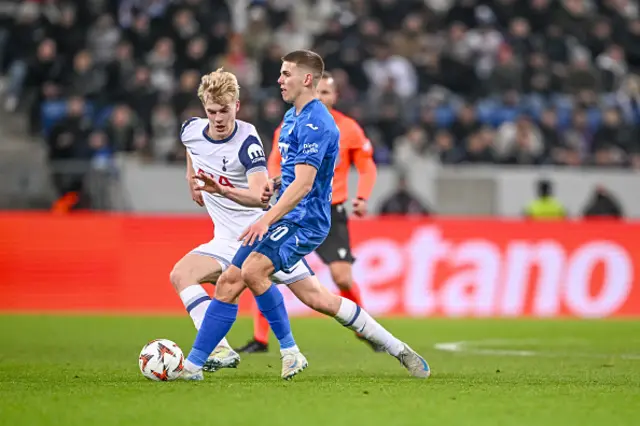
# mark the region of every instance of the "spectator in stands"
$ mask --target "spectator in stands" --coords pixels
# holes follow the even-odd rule
[[[148,149],[147,155],[157,161],[165,162],[175,157],[178,149],[183,148],[176,137],[179,132],[180,124],[170,105],[163,103],[157,105],[154,109],[152,116],[152,138],[150,138],[151,143]]]
[[[106,84],[106,80],[104,70],[94,65],[91,53],[87,50],[82,50],[77,53],[73,59],[73,66],[71,71],[66,74],[66,79],[64,86],[68,92],[82,96],[87,100],[99,100],[104,94],[104,89]]]
[[[392,53],[388,43],[380,41],[375,48],[375,56],[365,62],[364,69],[369,80],[373,83],[374,89],[380,92],[384,92],[390,88],[396,95],[405,100],[412,96],[414,96],[417,90],[417,79],[414,68],[408,59]]]
[[[428,137],[424,129],[419,126],[411,127],[406,134],[397,138],[394,144],[394,163],[403,170],[410,168],[411,164],[417,160],[426,158],[429,154],[429,148]]]
[[[462,141],[469,137],[473,133],[477,132],[481,127],[481,123],[478,121],[476,112],[472,104],[465,103],[458,111],[456,118],[451,127],[451,131],[456,141]]]
[[[136,64],[134,56],[134,49],[132,44],[128,41],[121,41],[116,50],[115,59],[105,66],[105,79],[106,79],[104,91],[108,103],[117,103],[126,101],[126,88],[129,83],[134,78],[136,70]]]
[[[599,166],[619,166],[624,165],[626,154],[629,150],[632,142],[629,138],[631,136],[623,124],[620,117],[619,111],[613,107],[603,112],[603,122],[599,129],[595,132],[593,139],[593,149],[594,163]]]
[[[195,70],[185,70],[180,76],[179,85],[172,98],[172,103],[174,114],[178,117],[182,117],[185,111],[189,106],[196,105],[200,108],[201,104],[197,96],[197,90],[202,74]]]
[[[84,161],[88,156],[88,138],[91,126],[86,114],[86,105],[83,98],[75,96],[68,100],[66,116],[54,126],[49,135],[48,140],[49,162],[52,169],[52,178],[61,205],[68,206],[76,205],[83,187],[84,177],[89,169]]]
[[[146,140],[145,133],[137,115],[126,105],[118,105],[113,110],[105,129],[111,144],[118,152],[132,152],[139,151],[145,148],[146,143],[142,142]]]
[[[159,93],[152,84],[151,79],[151,74],[149,68],[143,65],[139,65],[136,69],[132,84],[129,87],[126,95],[127,103],[142,121],[146,133],[151,133],[151,112],[158,101],[159,97]]]
[[[493,144],[494,142],[495,132],[487,127],[481,131],[470,134],[466,140],[459,163],[478,164],[495,164],[496,162],[495,150]]]
[[[460,147],[456,145],[453,135],[448,131],[444,129],[440,129],[435,135],[432,150],[439,159],[442,164],[455,164],[460,162],[463,154]]]
[[[282,101],[278,98],[272,97],[267,97],[261,105],[256,124],[256,126],[260,133],[265,149],[265,153],[267,157],[273,145],[266,142],[272,140],[275,130],[280,124],[285,111]]]
[[[558,118],[556,110],[551,108],[548,108],[541,112],[540,124],[539,128],[544,145],[544,149],[543,158],[545,163],[553,163],[554,161],[556,150],[561,147],[560,138],[560,133],[558,130]]]
[[[184,153],[154,142],[155,134],[167,143],[174,123],[203,112],[194,95],[200,74],[220,66],[237,74],[243,89],[242,117],[257,121],[261,136],[270,134],[280,111],[277,80],[283,53],[294,45],[319,50],[332,69],[342,97],[338,107],[357,117],[376,146],[375,161],[408,164],[408,155],[396,155],[412,145],[406,141],[421,128],[429,141],[417,151],[448,164],[468,163],[551,164],[570,166],[640,167],[640,19],[637,2],[626,0],[603,2],[533,0],[455,1],[425,0],[325,1],[312,4],[307,0],[251,1],[243,20],[244,9],[231,13],[227,0],[124,0],[117,2],[24,2],[15,15],[0,15],[5,31],[0,30],[0,71],[6,72],[2,96],[5,109],[13,113],[26,107],[32,133],[40,134],[40,120],[59,126],[55,112],[68,97],[82,94],[94,125],[87,132],[106,135],[108,144],[117,152],[147,153],[146,160],[180,159]],[[122,111],[110,116],[113,107],[125,104],[131,108],[130,119],[121,119]],[[93,136],[92,140],[99,146],[104,136]]]
[[[114,19],[110,14],[106,13],[99,17],[89,31],[87,37],[87,46],[92,53],[96,63],[101,64],[107,64],[114,58],[116,49],[121,37],[121,29],[115,25]]]
[[[538,164],[542,162],[544,151],[544,143],[542,138],[542,134],[529,115],[521,114],[515,122],[506,122],[502,124],[498,130],[494,146],[496,155],[498,161],[507,164]]]
[[[429,210],[412,194],[408,187],[408,183],[406,178],[404,175],[400,175],[398,179],[397,187],[394,193],[383,202],[380,211],[380,215],[426,215],[430,214]]]
[[[200,75],[204,75],[211,67],[208,55],[209,46],[206,38],[202,36],[196,36],[188,41],[186,47],[186,52],[182,57],[178,56],[178,61],[175,70],[175,75],[178,76],[189,70],[197,71]]]
[[[589,158],[593,141],[593,132],[589,125],[586,111],[579,109],[574,111],[571,123],[571,127],[564,132],[562,143],[562,147],[557,150],[554,156],[556,162],[560,165],[569,165],[574,166],[582,164],[586,161],[589,161]]]
[[[622,218],[624,214],[619,202],[613,194],[601,185],[597,185],[591,198],[588,202],[584,209],[583,214],[585,218],[605,217],[606,218]]]

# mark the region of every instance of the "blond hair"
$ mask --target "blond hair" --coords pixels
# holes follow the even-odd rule
[[[223,70],[223,68],[220,68],[215,71],[202,76],[198,91],[198,97],[204,105],[209,100],[220,105],[227,104],[238,100],[240,87],[237,80],[236,76],[232,73]]]

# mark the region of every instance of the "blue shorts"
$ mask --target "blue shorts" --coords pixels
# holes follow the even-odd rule
[[[287,273],[298,267],[299,262],[303,262],[306,268],[310,269],[306,263],[304,257],[314,251],[324,240],[327,235],[321,235],[301,228],[296,224],[287,220],[280,220],[272,225],[261,241],[256,240],[253,245],[241,246],[236,253],[233,259],[232,264],[240,268],[251,252],[258,252],[269,258],[273,265],[276,273],[280,271]]]

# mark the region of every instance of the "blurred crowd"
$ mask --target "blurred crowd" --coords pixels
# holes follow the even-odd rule
[[[376,162],[405,167],[417,158],[432,158],[448,164],[475,163],[586,165],[640,168],[640,18],[637,0],[247,0],[238,14],[238,2],[219,0],[78,0],[0,1],[0,68],[3,74],[2,105],[8,112],[27,115],[30,131],[46,139],[51,160],[74,158],[108,161],[114,152],[129,152],[148,161],[184,161],[184,154],[177,137],[182,120],[203,114],[195,92],[201,75],[222,66],[237,75],[242,87],[240,118],[255,123],[267,147],[285,110],[277,86],[281,55],[293,49],[311,48],[322,54],[338,85],[341,98],[337,108],[359,120],[374,144]]]

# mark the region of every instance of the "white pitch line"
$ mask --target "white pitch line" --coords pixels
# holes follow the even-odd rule
[[[558,352],[506,349],[497,349],[474,347],[475,346],[493,345],[504,346],[519,344],[531,344],[535,341],[529,340],[526,341],[522,340],[492,339],[489,340],[447,342],[437,343],[433,346],[437,350],[455,353],[465,353],[477,355],[498,356],[533,357],[571,357],[594,358],[619,358],[627,360],[640,360],[640,354],[609,354],[580,352]],[[541,343],[539,340],[534,342]]]

